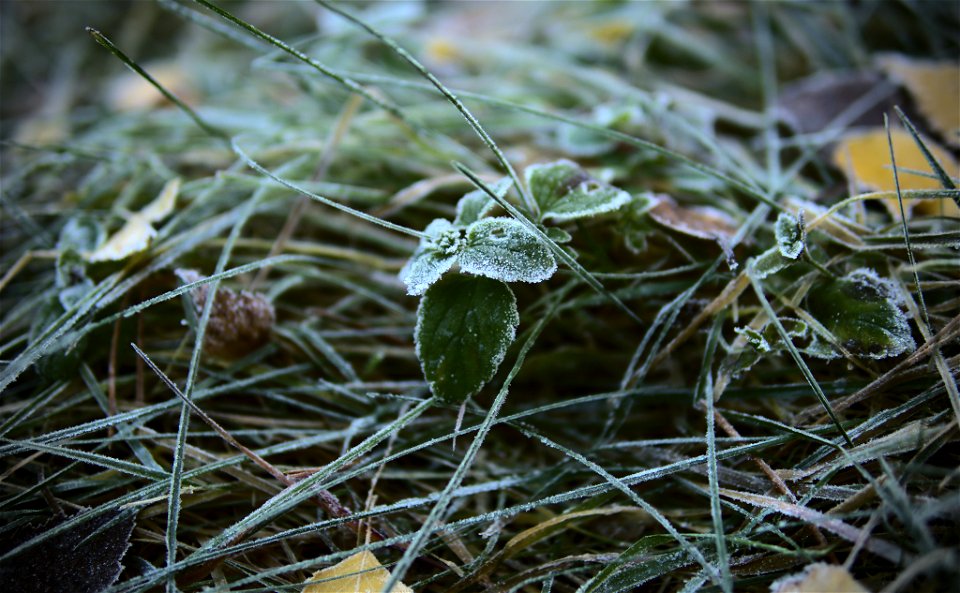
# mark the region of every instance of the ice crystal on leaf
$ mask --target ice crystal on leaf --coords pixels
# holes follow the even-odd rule
[[[462,231],[445,219],[435,219],[426,228],[424,232],[427,237],[422,239],[417,249],[401,270],[399,277],[406,285],[408,295],[420,295],[432,284],[438,280],[456,262],[456,253],[463,246]]]
[[[470,226],[467,231],[466,248],[460,253],[459,260],[462,271],[469,273],[510,282],[517,281],[536,283],[550,278],[557,269],[556,261],[548,248],[519,222],[513,219],[502,217],[481,220]]]

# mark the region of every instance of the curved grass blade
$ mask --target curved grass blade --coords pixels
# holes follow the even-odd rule
[[[363,28],[390,48],[415,69],[435,87],[456,109],[493,153],[498,162],[502,166],[513,181],[527,208],[536,216],[540,210],[535,201],[521,182],[515,171],[500,149],[474,116],[453,93],[408,52],[400,46],[392,39],[356,17],[324,0],[314,0],[319,4]]]
[[[85,30],[92,35],[97,43],[106,48],[137,74],[147,81],[170,101],[185,113],[202,129],[209,134],[227,142],[230,138],[226,132],[207,122],[195,111],[162,85],[100,32],[88,26]]]

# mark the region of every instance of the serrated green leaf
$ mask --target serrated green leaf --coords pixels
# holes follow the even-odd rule
[[[878,359],[895,356],[914,349],[915,343],[911,335],[907,318],[900,308],[900,300],[890,281],[879,278],[873,270],[859,269],[842,278],[833,280],[811,290],[806,299],[807,309],[830,333],[839,345],[855,356]],[[836,350],[821,337],[816,337],[806,353],[822,358],[832,358],[837,356]]]
[[[475,190],[464,195],[458,202],[456,208],[456,216],[453,224],[459,226],[467,226],[479,220],[491,211],[497,203],[482,190]],[[504,197],[512,185],[512,180],[508,178],[503,178],[490,187],[500,198]]]
[[[447,271],[451,268],[456,259],[456,255],[448,255],[433,249],[428,248],[417,250],[400,272],[400,278],[407,285],[407,295],[421,295]]]
[[[544,229],[545,235],[555,243],[562,244],[566,243],[572,240],[572,236],[566,231],[558,227],[548,227]]]
[[[418,310],[415,334],[416,352],[425,376],[433,393],[442,400],[452,403],[459,403],[475,393],[493,377],[515,335],[519,320],[515,297],[507,285],[502,282],[476,276],[452,275],[431,286],[422,297]]]
[[[773,349],[770,344],[762,333],[748,326],[735,328],[735,333],[743,336],[751,347],[758,352],[764,353],[769,352]]]
[[[541,219],[551,219],[561,221],[594,216],[598,214],[614,211],[630,201],[631,197],[627,192],[601,182],[593,178],[573,162],[566,159],[562,159],[553,163],[533,165],[526,168],[525,173],[526,182],[541,210]]]
[[[556,261],[548,248],[519,222],[511,218],[495,217],[480,220],[468,227],[465,246],[459,255],[459,264],[464,272],[510,282],[519,281],[534,283],[543,281],[551,277],[557,269]]]
[[[791,259],[797,259],[804,249],[804,226],[802,212],[799,219],[785,212],[779,214],[774,227],[777,246],[780,253],[783,257]]]

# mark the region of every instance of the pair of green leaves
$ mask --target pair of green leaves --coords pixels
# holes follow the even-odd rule
[[[409,295],[422,295],[415,334],[417,354],[432,391],[442,400],[453,403],[461,402],[476,392],[493,377],[514,338],[519,321],[516,299],[506,282],[538,283],[550,278],[557,271],[557,262],[546,244],[519,221],[508,217],[486,217],[497,205],[483,190],[467,193],[458,203],[455,220],[436,219],[428,225],[417,249],[400,274]],[[613,211],[630,201],[630,194],[592,178],[572,161],[562,160],[553,163],[529,166],[525,172],[525,180],[540,212],[540,220],[567,221]],[[492,188],[498,197],[504,198],[511,187],[510,179],[503,179]],[[463,274],[441,279],[456,263]],[[544,229],[549,237],[566,235],[559,229]]]

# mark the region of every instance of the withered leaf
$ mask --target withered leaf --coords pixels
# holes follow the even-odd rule
[[[854,579],[847,569],[842,566],[832,565],[824,563],[815,563],[810,565],[801,573],[784,577],[771,585],[771,593],[869,593],[869,590]]]
[[[212,355],[227,359],[236,359],[252,352],[268,342],[275,318],[274,306],[262,294],[246,291],[235,291],[222,286],[217,289],[215,300],[205,332],[204,343],[204,350]],[[201,313],[206,301],[210,285],[203,285],[191,291],[191,295],[197,315]],[[205,278],[195,270],[177,269],[175,272],[182,282],[189,283]]]
[[[335,565],[314,573],[306,583],[302,593],[380,593],[392,575],[380,563],[374,554],[368,551],[363,551],[355,554]],[[413,590],[402,583],[398,583],[391,588],[391,593],[413,593]]]
[[[941,134],[947,142],[956,145],[960,144],[960,107],[957,102],[960,95],[960,64],[955,60],[932,61],[912,59],[902,55],[888,54],[880,58],[879,65],[890,77],[904,86],[913,98],[918,110],[932,127]]]
[[[886,131],[881,127],[851,134],[843,138],[834,149],[832,159],[836,167],[853,176],[857,184],[869,190],[893,192],[897,189],[890,163],[889,148]],[[935,178],[916,174],[911,171],[930,171],[929,165],[909,133],[900,129],[893,129],[890,136],[897,165],[900,189],[941,189],[940,181]],[[904,211],[908,217],[913,209],[925,214],[938,214],[940,208],[945,216],[957,216],[960,212],[950,200],[925,200],[919,201],[903,200]],[[925,140],[927,147],[948,174],[955,177],[960,175],[960,165],[947,150],[929,140]],[[900,219],[900,207],[896,198],[883,200],[884,205],[894,219]]]
[[[122,569],[121,561],[128,547],[136,516],[135,512],[117,509],[99,515],[40,541],[29,548],[0,563],[0,591],[23,593],[98,593],[117,581]],[[0,539],[0,554],[5,554],[64,523],[68,518],[54,518],[39,526],[26,526]]]

